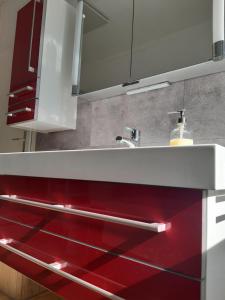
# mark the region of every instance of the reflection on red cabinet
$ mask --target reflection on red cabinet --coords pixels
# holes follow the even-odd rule
[[[184,299],[200,300],[201,295],[202,223],[202,191],[127,184],[57,179],[8,176],[0,176],[0,194],[9,195],[16,195],[20,198],[41,202],[60,205],[69,205],[73,208],[145,222],[171,223],[171,227],[168,231],[159,233],[77,216],[3,201],[0,202],[0,239],[11,239],[15,242],[13,246],[26,253],[48,263],[59,261],[68,263],[62,270],[124,299],[133,300],[169,300]],[[96,300],[105,298],[98,294],[42,268],[36,266],[15,255],[0,249],[0,260],[11,266],[69,300],[74,299],[74,295],[79,295],[79,300]]]

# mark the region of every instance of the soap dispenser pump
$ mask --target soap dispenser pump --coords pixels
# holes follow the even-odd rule
[[[193,139],[191,131],[187,130],[185,113],[185,109],[180,110],[175,112],[171,112],[168,114],[179,114],[178,120],[177,123],[176,128],[172,130],[170,137],[170,146],[180,146],[193,145]]]

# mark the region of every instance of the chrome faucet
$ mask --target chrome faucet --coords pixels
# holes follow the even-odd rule
[[[125,128],[128,132],[129,130],[130,136],[131,137],[127,138],[121,136],[117,136],[116,138],[116,142],[121,144],[125,144],[128,145],[129,148],[134,148],[138,146],[139,146],[140,142],[140,138],[141,134],[140,130],[133,128],[125,127]]]

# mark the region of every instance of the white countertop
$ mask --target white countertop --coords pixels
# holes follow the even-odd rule
[[[174,147],[143,147],[131,149],[127,148],[111,149],[80,150],[43,152],[15,153],[0,154],[0,175],[12,175],[42,177],[61,178],[98,181],[115,182],[177,187],[204,189],[212,190],[225,189],[225,148],[218,145],[195,145],[197,146]]]

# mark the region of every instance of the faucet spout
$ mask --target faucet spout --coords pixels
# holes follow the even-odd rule
[[[135,144],[128,140],[129,139],[124,138],[121,136],[117,136],[116,139],[117,143],[124,144],[125,144],[130,148],[135,148]]]

